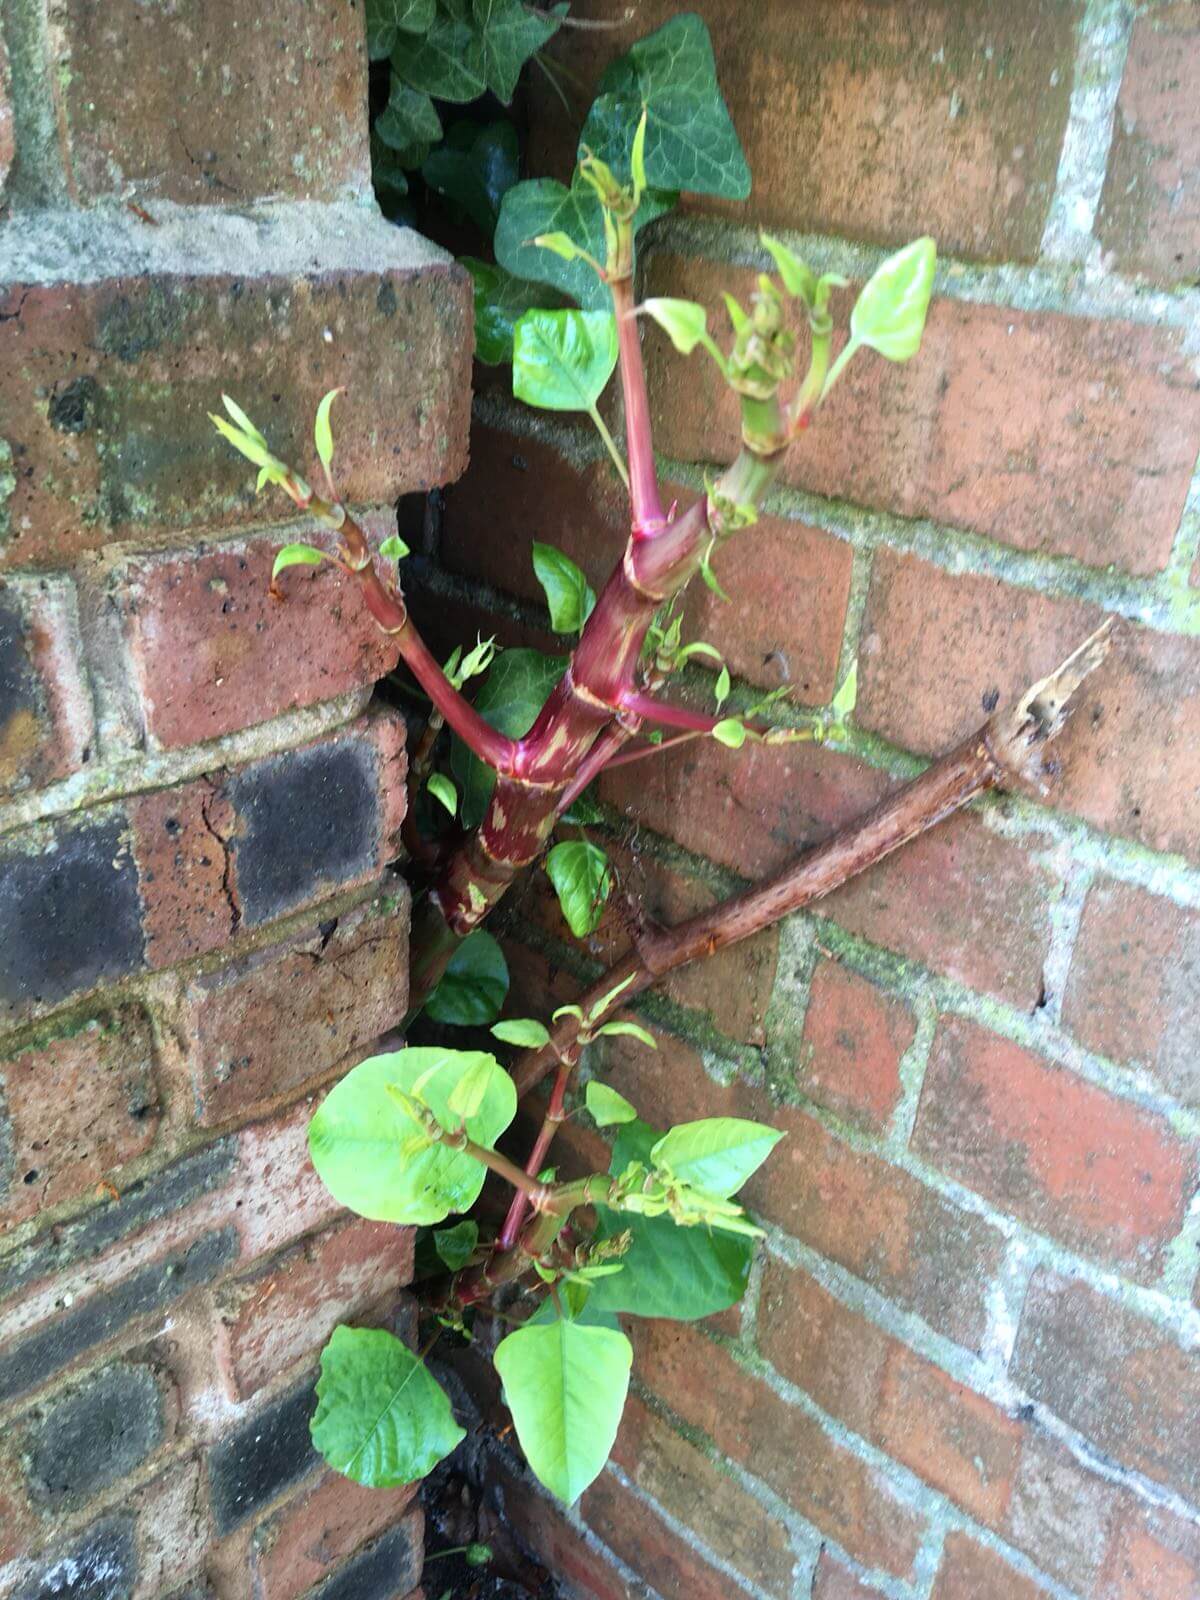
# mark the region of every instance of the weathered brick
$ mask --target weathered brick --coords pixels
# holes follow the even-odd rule
[[[1200,1025],[1200,916],[1139,888],[1102,879],[1089,892],[1067,982],[1063,1005],[1063,1021],[1086,1046],[1116,1061],[1146,1063],[1164,1088],[1188,1105],[1200,1102],[1200,1062],[1194,1045]]]
[[[984,703],[1012,704],[1020,693],[1066,658],[1102,620],[1095,608],[1047,598],[985,577],[952,575],[915,557],[879,551],[864,621],[857,714],[864,726],[922,753],[934,755],[979,728]],[[1054,786],[1053,801],[1101,828],[1163,851],[1200,856],[1200,692],[1200,642],[1122,623],[1111,659],[1081,688],[1069,727],[1056,743],[1053,755],[1064,775]]]
[[[1031,1008],[1039,998],[1049,934],[1049,898],[1055,891],[1054,879],[1021,848],[986,829],[975,816],[959,814],[823,901],[819,909],[853,933],[912,957],[971,986]],[[645,824],[737,871],[755,875],[779,869],[807,845],[820,841],[873,806],[891,786],[885,774],[825,748],[752,746],[733,753],[710,741],[698,741],[650,761],[604,774],[603,796]]]
[[[337,1473],[328,1470],[309,1493],[295,1497],[254,1531],[252,1567],[262,1600],[293,1600],[329,1575],[331,1571],[399,1519],[417,1493],[414,1484],[390,1489],[366,1489]],[[421,1546],[420,1530],[409,1526],[409,1546],[418,1552]],[[411,1560],[401,1570],[407,1572]]]
[[[382,1535],[350,1560],[341,1570],[324,1581],[312,1592],[312,1600],[398,1600],[410,1594],[414,1582],[420,1578],[423,1560],[423,1513],[418,1507],[407,1515],[402,1522]]]
[[[933,301],[919,357],[900,367],[860,353],[800,447],[788,454],[782,477],[797,488],[906,516],[927,516],[1022,549],[1067,555],[1101,568],[1113,563],[1135,574],[1157,573],[1168,561],[1200,447],[1200,381],[1186,358],[1178,332],[1160,327],[940,299]],[[722,461],[737,453],[738,404],[711,363],[692,363],[686,374],[662,335],[648,336],[649,379],[658,446],[679,460]],[[656,251],[647,266],[647,293],[682,296],[717,308],[723,288],[745,299],[754,284],[752,272]]]
[[[640,1596],[620,1575],[601,1547],[583,1537],[565,1518],[560,1506],[541,1492],[528,1476],[521,1477],[497,1461],[492,1466],[495,1482],[503,1489],[505,1518],[520,1538],[555,1576],[592,1600],[640,1600]]]
[[[251,466],[217,437],[207,417],[224,389],[244,404],[277,453],[309,472],[312,419],[320,394],[337,384],[348,386],[336,421],[338,486],[350,504],[390,504],[399,493],[441,482],[459,471],[466,449],[471,302],[467,275],[408,231],[374,223],[365,211],[354,222],[363,260],[374,259],[376,271],[311,268],[314,253],[346,258],[346,247],[323,240],[320,221],[305,255],[283,236],[283,221],[255,235],[261,259],[270,262],[277,240],[284,269],[255,276],[237,264],[239,251],[227,244],[229,267],[186,277],[192,249],[185,220],[166,224],[152,242],[158,260],[178,260],[180,270],[139,271],[122,218],[93,221],[87,243],[96,261],[129,263],[130,276],[78,283],[79,260],[52,239],[28,254],[56,263],[31,282],[14,281],[15,266],[0,277],[0,368],[9,376],[0,399],[0,435],[11,445],[16,483],[0,527],[6,564],[41,564],[124,535],[251,522],[262,517]]]
[[[704,1544],[766,1593],[786,1597],[792,1594],[793,1555],[785,1529],[727,1475],[718,1470],[705,1455],[673,1431],[640,1400],[632,1396],[628,1399],[612,1457],[633,1483],[678,1522],[691,1527]],[[598,1499],[608,1508],[616,1490],[611,1480],[601,1480],[601,1494],[590,1491],[581,1505],[585,1521],[640,1573],[666,1576],[667,1566],[649,1565],[629,1548],[631,1542],[641,1546],[643,1539],[619,1538],[607,1517],[601,1527],[596,1519]],[[630,1497],[627,1503],[634,1526],[652,1525],[662,1543],[670,1539],[664,1528]],[[689,1594],[687,1572],[673,1562],[678,1593]],[[684,1560],[691,1552],[679,1551]]]
[[[34,1388],[96,1346],[104,1343],[137,1319],[151,1312],[161,1312],[198,1286],[217,1276],[237,1255],[237,1235],[231,1227],[202,1234],[194,1243],[136,1269],[113,1287],[90,1295],[28,1335],[11,1340],[0,1356],[0,1402]]]
[[[288,530],[177,552],[147,552],[127,556],[108,569],[106,583],[108,602],[120,617],[149,743],[160,749],[198,743],[262,722],[281,713],[370,685],[395,667],[400,652],[367,613],[358,582],[329,564],[290,572],[281,584],[282,602],[270,594],[271,566],[279,546],[297,538],[333,551],[335,537],[315,527]],[[395,529],[394,514],[379,511],[362,519],[375,545]]]
[[[317,1404],[311,1375],[281,1397],[271,1400],[219,1441],[209,1453],[208,1470],[211,1500],[218,1533],[228,1534],[319,1463],[309,1435],[309,1422]]]
[[[245,205],[259,195],[331,200],[346,192],[369,192],[369,159],[362,88],[366,70],[362,13],[346,0],[298,16],[290,6],[275,0],[249,14],[232,0],[215,0],[182,30],[169,14],[126,0],[114,0],[99,12],[84,0],[70,0],[53,15],[49,51],[71,187],[78,198],[128,194],[132,185],[150,199]]]
[[[133,1519],[126,1515],[113,1515],[97,1523],[31,1570],[13,1592],[13,1600],[133,1600],[138,1569]]]
[[[405,1012],[407,991],[408,895],[401,879],[387,880],[384,898],[300,932],[289,940],[192,979],[185,990],[179,1022],[187,1049],[200,1123],[209,1124],[251,1112],[328,1075],[348,1053],[375,1040]]]
[[[1097,235],[1118,266],[1169,282],[1194,281],[1200,270],[1200,185],[1197,178],[1196,153],[1200,140],[1200,117],[1194,91],[1200,72],[1200,26],[1193,4],[1176,3],[1136,17],[1117,102],[1112,146],[1096,226]]]
[[[1008,1542],[1035,1560],[1040,1568],[1069,1586],[1089,1596],[1109,1542],[1110,1528],[1120,1493],[1109,1480],[1087,1469],[1062,1443],[1032,1426],[1026,1432],[1007,1511],[1000,1530]]]
[[[982,1],[914,8],[896,0],[878,6],[859,0],[832,9],[813,0],[764,7],[749,30],[739,0],[710,0],[703,13],[712,33],[719,77],[753,175],[752,220],[756,223],[902,244],[924,227],[951,254],[1032,259],[1036,254],[1054,183],[1073,75],[1074,41],[1071,9],[1022,0],[999,11]],[[578,129],[542,83],[531,84],[535,111],[532,151],[537,170],[561,170],[574,151]],[[566,63],[592,86],[603,64],[628,47],[625,33],[569,34],[559,47]],[[667,0],[641,4],[636,26],[640,35],[674,14]],[[687,206],[744,218],[746,206],[695,199]],[[592,1],[580,13],[616,21],[622,10],[610,0]]]
[[[89,1018],[62,1036],[36,1039],[0,1063],[0,1220],[11,1224],[87,1193],[153,1144],[159,1120],[154,1048],[147,1015],[131,1005]]]
[[[1032,1395],[1120,1463],[1175,1488],[1194,1501],[1200,1489],[1200,1439],[1193,1424],[1200,1407],[1200,1354],[1182,1348],[1167,1332],[1080,1282],[1061,1278],[1048,1269],[1039,1269],[1032,1280],[1021,1321],[1013,1364],[1014,1376]]]
[[[947,1535],[942,1559],[930,1600],[1048,1600],[1050,1591],[1040,1584],[1015,1571],[1010,1564],[994,1551],[978,1543],[968,1534],[955,1531]]]
[[[803,1052],[796,1064],[796,1082],[807,1097],[856,1122],[878,1130],[886,1124],[900,1094],[899,1061],[915,1037],[916,1021],[907,1005],[884,994],[860,976],[832,961],[821,959],[814,971],[803,1033]]]
[[[831,1556],[827,1549],[822,1549],[814,1576],[812,1594],[812,1600],[875,1600],[881,1591],[867,1585],[840,1562]]]
[[[356,1218],[326,1231],[244,1277],[226,1281],[217,1291],[219,1365],[234,1399],[245,1400],[292,1363],[314,1356],[339,1322],[353,1322],[363,1310],[412,1279],[412,1230]]]
[[[1174,1133],[1169,1123],[963,1018],[940,1020],[924,1084],[912,1143],[928,1160],[1007,1212],[1080,1251],[1119,1263],[1132,1277],[1152,1282],[1160,1273],[1164,1248],[1180,1229],[1196,1179],[1196,1152]]]
[[[11,87],[9,58],[4,38],[0,35],[0,195],[2,195],[13,162],[14,150],[13,119],[10,95]]]
[[[635,1325],[635,1364],[642,1382],[691,1425],[706,1432],[721,1451],[749,1468],[814,1524],[867,1566],[879,1566],[900,1577],[910,1572],[922,1535],[923,1518],[897,1495],[881,1474],[837,1443],[804,1411],[779,1399],[771,1390],[742,1371],[730,1357],[688,1324],[649,1322]],[[706,1374],[703,1385],[695,1382],[698,1371]]]
[[[1135,1500],[1128,1494],[1113,1529],[1111,1546],[1095,1592],[1096,1600],[1193,1600],[1200,1591],[1200,1532],[1193,1522]]]
[[[169,1378],[145,1364],[118,1362],[90,1374],[79,1386],[53,1397],[17,1423],[31,1498],[40,1508],[57,1513],[72,1510],[141,1466],[166,1440],[174,1423],[176,1401]]]
[[[37,578],[10,578],[0,583],[0,795],[41,787],[78,769],[89,759],[94,733],[93,702],[81,660],[74,592],[69,581],[56,575]]]

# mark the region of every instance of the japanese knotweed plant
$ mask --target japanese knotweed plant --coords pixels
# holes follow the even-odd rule
[[[636,926],[631,953],[585,994],[547,1019],[499,1019],[508,986],[503,954],[481,925],[517,875],[542,859],[572,933],[585,937],[596,927],[615,876],[602,848],[586,835],[586,787],[606,767],[701,737],[732,747],[841,736],[855,696],[851,677],[827,714],[803,727],[771,724],[772,697],[736,715],[729,711],[730,675],[711,644],[683,640],[679,596],[693,576],[717,588],[714,561],[733,538],[753,537],[758,505],[797,438],[820,439],[810,426],[858,351],[902,363],[917,354],[934,280],[935,244],[924,237],[886,260],[858,295],[836,358],[831,296],[846,280],[813,270],[777,238],[761,238],[775,273],[761,275],[748,307],[725,296],[729,333],[718,335],[701,305],[665,297],[634,304],[634,235],[684,190],[744,198],[750,175],[718,88],[708,34],[696,16],[681,16],[641,42],[606,72],[584,129],[572,186],[534,179],[505,193],[491,263],[474,262],[479,356],[512,363],[514,395],[534,406],[590,415],[629,494],[632,533],[598,598],[575,563],[548,543],[533,548],[553,628],[575,642],[558,658],[478,642],[439,665],[412,624],[394,565],[409,553],[396,536],[374,551],[334,486],[330,392],[318,408],[315,438],[326,494],[314,490],[229,399],[215,426],[300,508],[340,536],[337,555],[299,543],[279,551],[272,583],[294,566],[334,559],[360,582],[366,603],[432,704],[412,758],[408,840],[415,883],[411,1018],[423,1007],[436,1022],[489,1025],[498,1043],[521,1053],[505,1067],[491,1049],[405,1048],[362,1061],[330,1092],[310,1124],[311,1161],[334,1197],[363,1217],[416,1226],[445,1273],[426,1304],[440,1323],[465,1331],[500,1290],[512,1315],[537,1308],[498,1343],[493,1356],[528,1464],[552,1493],[573,1502],[602,1468],[615,1436],[630,1379],[631,1347],[619,1315],[699,1319],[732,1305],[744,1293],[758,1230],[735,1197],[780,1137],[770,1126],[723,1116],[654,1129],[613,1089],[593,1077],[578,1110],[616,1133],[609,1170],[562,1182],[545,1163],[587,1044],[609,1034],[655,1043],[625,1008],[664,973],[753,933],[822,895],[1013,774],[1040,782],[1040,752],[1063,724],[1068,697],[1104,654],[1103,634],[870,814],[767,881],[673,928]],[[393,1485],[419,1479],[463,1437],[447,1397],[420,1357],[385,1330],[338,1328],[324,1351],[312,1437],[329,1464],[365,1485]],[[687,510],[665,509],[657,482],[637,317],[654,319],[679,352],[712,361],[741,404],[742,447]],[[555,1073],[540,1132],[523,1163],[496,1150],[524,1094]],[[715,709],[704,712],[663,698],[664,684],[694,658],[713,666]],[[503,1225],[487,1231],[467,1216],[491,1171],[514,1190]],[[617,367],[622,388],[625,455],[604,424],[597,402]],[[548,288],[577,304],[556,310],[537,305]],[[550,840],[564,818],[584,834]]]

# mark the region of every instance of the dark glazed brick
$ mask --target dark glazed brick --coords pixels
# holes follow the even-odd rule
[[[245,923],[256,926],[314,898],[314,884],[322,880],[333,887],[369,872],[377,857],[379,825],[372,749],[365,741],[316,747],[259,763],[231,777],[226,792],[242,822],[235,844],[238,889]]]
[[[43,708],[25,644],[25,621],[22,609],[0,590],[0,773],[5,769],[8,743],[20,735],[16,731],[25,725],[35,724],[43,714]]]
[[[286,1488],[319,1463],[310,1439],[309,1422],[316,1408],[315,1377],[310,1376],[296,1389],[249,1418],[236,1433],[214,1446],[209,1459],[211,1496],[218,1533],[225,1535]]]
[[[109,1338],[135,1318],[173,1303],[198,1285],[206,1283],[237,1257],[238,1235],[230,1228],[206,1234],[185,1250],[178,1250],[137,1272],[111,1290],[94,1295],[33,1334],[8,1346],[0,1356],[0,1402],[38,1385],[93,1346]]]
[[[312,1600],[391,1600],[408,1595],[420,1581],[423,1550],[413,1542],[410,1526],[401,1525],[385,1534],[359,1554],[341,1570],[312,1591]]]
[[[26,1432],[25,1451],[31,1496],[38,1505],[55,1511],[74,1508],[136,1469],[163,1441],[167,1432],[162,1390],[149,1368],[119,1363],[100,1370],[79,1387],[39,1410]]]
[[[23,1287],[74,1263],[93,1258],[112,1245],[167,1214],[179,1212],[197,1198],[218,1188],[232,1173],[237,1157],[237,1142],[230,1136],[192,1153],[170,1167],[128,1187],[115,1202],[105,1202],[96,1211],[73,1222],[60,1225],[0,1261],[0,1302]]]
[[[13,1600],[130,1600],[136,1579],[137,1565],[131,1519],[114,1517],[97,1524],[59,1556],[43,1565],[35,1576],[15,1592]]]
[[[136,866],[124,842],[122,818],[116,816],[63,831],[50,850],[0,856],[0,1013],[33,1003],[52,1003],[107,979],[116,979],[140,967],[144,958]]]

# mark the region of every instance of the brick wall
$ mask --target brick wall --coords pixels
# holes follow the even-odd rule
[[[1200,11],[1195,5],[897,0],[699,0],[757,183],[749,208],[686,203],[642,252],[646,286],[719,304],[720,287],[742,293],[762,265],[754,224],[770,222],[812,262],[862,281],[890,246],[928,229],[942,247],[938,291],[920,357],[901,369],[862,358],[789,466],[761,524],[725,560],[732,605],[699,591],[690,618],[747,686],[792,681],[803,704],[820,707],[855,661],[861,687],[850,750],[726,751],[710,743],[619,771],[603,787],[625,884],[651,914],[675,919],[849,819],[1060,658],[1107,611],[1124,620],[1116,659],[1089,687],[1061,753],[1064,776],[1050,804],[1021,794],[974,807],[829,901],[671,984],[644,1009],[661,1042],[657,1060],[614,1043],[603,1066],[651,1121],[728,1112],[772,1121],[788,1135],[748,1192],[769,1233],[745,1306],[702,1325],[636,1324],[635,1391],[610,1467],[567,1517],[501,1464],[507,1512],[582,1595],[779,1600],[1195,1600],[1200,1586],[1200,668],[1200,317]],[[594,440],[521,412],[492,387],[476,403],[471,471],[449,492],[428,585],[456,624],[538,639],[529,537],[560,543],[599,581],[623,544],[623,508]],[[657,440],[668,480],[689,495],[734,445],[735,411],[699,356],[688,365],[648,334]],[[518,1010],[597,971],[624,938],[616,924],[572,954],[536,889],[509,916]],[[534,87],[534,160],[559,175],[573,145],[553,96]],[[565,33],[555,46],[588,83],[624,36]],[[671,8],[644,0],[635,25],[643,32]],[[578,1158],[606,1156],[577,1132]]]
[[[378,540],[393,527],[397,496],[444,482],[463,468],[469,391],[470,299],[463,276],[438,249],[381,221],[370,199],[362,4],[157,7],[2,0],[0,35],[0,1594],[23,1597],[404,1596],[420,1583],[423,1520],[409,1490],[373,1494],[324,1471],[307,1440],[316,1352],[339,1319],[412,1329],[410,1232],[351,1218],[331,1203],[306,1161],[305,1126],[321,1091],[404,1010],[409,894],[392,870],[405,803],[404,723],[371,693],[396,658],[335,571],[303,575],[282,607],[266,596],[274,548],[312,529],[272,524],[281,502],[253,497],[251,469],[218,441],[205,415],[230,390],[286,453],[308,460],[315,402],[329,386],[347,384],[336,421],[343,486]]]

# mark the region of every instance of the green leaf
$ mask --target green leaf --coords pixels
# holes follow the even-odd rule
[[[490,1030],[493,1035],[502,1041],[524,1048],[539,1049],[545,1046],[550,1040],[550,1033],[542,1023],[534,1019],[523,1018],[504,1020],[493,1024]]]
[[[335,1085],[309,1123],[309,1150],[315,1169],[335,1199],[360,1215],[374,1220],[416,1224],[441,1222],[450,1212],[469,1210],[483,1186],[487,1170],[475,1159],[440,1142],[430,1142],[416,1119],[389,1091],[390,1085],[409,1095],[420,1079],[422,1101],[445,1128],[456,1127],[462,1121],[449,1108],[448,1098],[460,1079],[482,1060],[493,1065],[480,1111],[465,1120],[468,1135],[478,1144],[491,1148],[515,1115],[516,1095],[510,1076],[487,1053],[431,1048],[411,1048],[366,1059]]]
[[[653,1165],[691,1186],[721,1198],[732,1196],[766,1158],[782,1136],[780,1132],[765,1125],[737,1118],[710,1118],[683,1124],[673,1128],[656,1143],[651,1153]]]
[[[386,59],[395,47],[397,32],[423,33],[429,28],[434,18],[435,0],[366,0],[366,25],[368,58],[373,61]]]
[[[408,195],[409,181],[398,154],[385,144],[372,129],[370,137],[371,167],[373,183],[378,194],[391,200]]]
[[[410,550],[406,543],[396,535],[390,535],[381,543],[379,552],[381,557],[398,561],[405,558],[410,554]]]
[[[487,723],[510,738],[520,737],[529,731],[547,698],[567,667],[567,657],[545,656],[536,650],[508,650],[496,657],[473,705]],[[495,784],[495,772],[456,739],[452,743],[451,766],[460,791],[460,822],[465,829],[475,828],[482,821]]]
[[[666,297],[655,297],[644,301],[641,307],[667,334],[676,350],[685,355],[690,355],[698,343],[713,345],[707,330],[707,314],[704,307],[694,302]]]
[[[471,274],[474,284],[476,357],[489,366],[513,361],[513,327],[518,318],[531,307],[544,307],[547,301],[560,298],[542,284],[515,277],[502,267],[464,256],[461,261]]]
[[[743,723],[737,718],[726,718],[717,723],[711,731],[713,738],[729,748],[738,749],[745,743],[746,735],[746,729]]]
[[[277,554],[272,568],[271,581],[275,581],[281,572],[289,567],[297,565],[317,565],[330,558],[327,552],[302,543],[294,543],[282,547]]]
[[[447,811],[453,818],[457,809],[457,791],[453,782],[444,774],[436,772],[429,775],[427,786],[430,793]]]
[[[388,104],[374,124],[374,130],[379,139],[391,149],[401,153],[416,145],[432,143],[442,137],[441,122],[428,94],[403,82],[399,77],[393,75]]]
[[[442,100],[463,103],[477,99],[487,91],[487,83],[480,35],[466,8],[438,8],[425,36],[416,40],[399,39],[392,55],[393,72],[415,88]]]
[[[546,595],[552,628],[556,633],[571,634],[581,630],[596,602],[596,597],[581,569],[567,556],[555,547],[534,541],[532,548],[532,560],[535,573]]]
[[[462,1076],[447,1097],[448,1108],[459,1118],[464,1121],[478,1114],[484,1102],[497,1064],[489,1056],[484,1056]]]
[[[658,1049],[657,1042],[651,1033],[640,1025],[628,1020],[620,1020],[607,1023],[598,1029],[598,1036],[623,1036],[632,1037],[652,1049]]]
[[[632,176],[632,147],[644,105],[647,113],[644,153],[645,180],[655,189],[711,194],[741,200],[750,193],[750,173],[718,85],[712,47],[707,28],[699,16],[684,13],[634,45],[627,55],[610,65],[600,81],[599,93],[582,131],[581,140],[625,182]]]
[[[852,341],[875,350],[890,361],[903,362],[913,356],[919,347],[932,291],[936,262],[936,245],[932,238],[923,236],[883,262],[861,292],[851,315],[850,324]]]
[[[831,703],[831,710],[836,721],[844,722],[854,710],[857,698],[857,659],[851,666],[842,684],[835,694]]]
[[[609,1086],[597,1080],[590,1080],[585,1091],[585,1106],[599,1127],[632,1122],[637,1119],[637,1111],[625,1098]]]
[[[375,1488],[413,1483],[425,1477],[466,1436],[453,1417],[449,1399],[423,1363],[397,1337],[382,1329],[355,1329],[339,1325],[322,1352],[320,1377],[316,1388],[318,1406],[309,1426],[313,1444],[331,1467],[360,1484]]]
[[[714,695],[718,708],[728,698],[731,691],[731,679],[727,666],[722,664],[714,689]]]
[[[597,261],[605,261],[606,248],[602,210],[592,189],[575,174],[570,190],[552,179],[532,179],[517,184],[505,194],[493,244],[497,260],[510,274],[553,286],[585,309],[607,310],[612,305],[609,290],[585,260],[566,260],[552,251],[539,248],[532,242],[539,236],[563,232]],[[675,197],[652,191],[645,194],[634,224],[639,228],[672,207]]]
[[[528,1325],[508,1335],[497,1348],[494,1357],[520,1443],[533,1472],[552,1493],[569,1505],[575,1502],[603,1468],[616,1436],[627,1393],[633,1350],[625,1334],[611,1328],[561,1319],[547,1325]]]
[[[536,407],[558,411],[586,411],[594,406],[616,367],[618,343],[614,316],[610,312],[565,310],[561,311],[529,310],[514,325],[513,392],[516,397]]]
[[[552,848],[546,858],[545,867],[557,893],[561,909],[573,934],[583,938],[595,929],[601,919],[603,907],[612,889],[612,877],[607,856],[599,847],[587,841],[567,841]]]
[[[519,173],[519,152],[516,132],[510,121],[498,120],[481,128],[468,123],[469,143],[451,142],[458,126],[451,129],[447,142],[431,152],[422,165],[422,175],[429,186],[466,212],[479,229],[489,237],[494,233],[503,196],[517,181]]]
[[[344,385],[328,391],[322,398],[317,409],[314,428],[314,438],[318,457],[328,473],[331,466],[333,454],[333,443],[330,418],[331,408],[334,400],[345,391]]]
[[[474,17],[479,33],[483,67],[488,86],[505,105],[511,101],[522,68],[527,60],[559,30],[566,7],[560,8],[557,15],[535,10],[523,0],[473,0]]]
[[[773,259],[785,288],[791,296],[803,299],[807,305],[812,306],[816,296],[818,281],[816,275],[808,265],[780,241],[764,231],[760,236],[761,242]]]
[[[435,1230],[433,1234],[434,1247],[439,1258],[451,1273],[460,1271],[468,1262],[478,1243],[478,1225],[469,1218],[450,1228]]]
[[[477,929],[466,938],[454,952],[438,985],[424,1006],[426,1014],[432,1021],[459,1026],[476,1026],[491,1023],[498,1016],[508,990],[509,980],[505,959],[497,942],[486,930]]]

